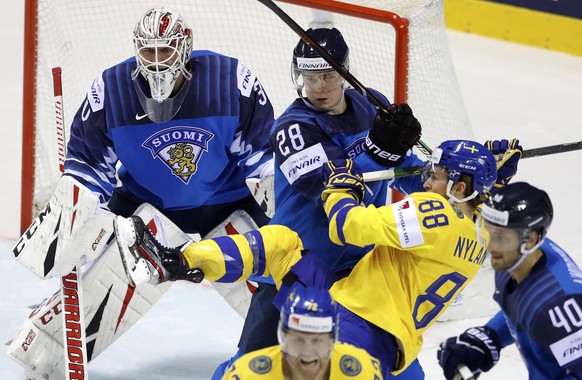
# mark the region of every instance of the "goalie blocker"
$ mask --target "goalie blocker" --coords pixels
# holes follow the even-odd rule
[[[96,232],[105,229],[109,235],[113,234],[113,215],[100,207],[97,197],[91,198],[92,193],[70,177],[64,176],[48,206],[51,210],[38,218],[19,241],[15,250],[19,247],[17,260],[42,278],[68,272],[79,259],[90,261],[94,260],[81,276],[83,293],[86,333],[87,362],[94,359],[141,318],[171,286],[171,282],[154,286],[147,284],[134,285],[129,281],[116,244],[110,239],[102,239],[114,244],[104,245],[99,256],[89,243]],[[65,361],[63,343],[62,305],[60,289],[37,305],[21,327],[8,349],[8,355],[24,368],[26,378],[32,380],[65,379]],[[134,213],[142,218],[158,240],[169,245],[179,245],[191,239],[151,205],[145,203]],[[232,308],[244,318],[248,310],[253,285],[244,282],[233,284],[212,284]],[[258,228],[243,210],[234,213],[210,233],[208,237],[244,232]],[[52,253],[56,258],[51,270],[44,272],[42,264]],[[75,255],[73,247],[77,247],[79,253]],[[70,244],[58,244],[59,240]]]

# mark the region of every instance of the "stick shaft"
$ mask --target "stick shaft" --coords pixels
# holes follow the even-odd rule
[[[87,356],[82,282],[80,266],[76,265],[69,274],[61,278],[61,294],[63,330],[63,342],[66,380],[83,378],[88,380],[87,365]],[[64,124],[64,114],[62,90],[62,71],[59,66],[52,69],[55,112],[55,123],[57,140],[59,168],[61,173],[64,173],[64,165],[66,154],[66,138]]]
[[[527,158],[536,157],[554,154],[567,152],[582,149],[582,140],[577,142],[567,143],[548,146],[531,149],[525,150],[522,155],[522,158]]]

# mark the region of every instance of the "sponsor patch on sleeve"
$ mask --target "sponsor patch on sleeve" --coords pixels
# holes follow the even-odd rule
[[[320,142],[317,144],[292,155],[281,164],[280,168],[290,184],[293,184],[297,179],[303,175],[319,169],[328,159],[326,154]]]
[[[104,97],[104,82],[102,76],[100,76],[94,80],[87,94],[87,97],[92,111],[95,112],[103,109]]]
[[[401,247],[404,248],[408,248],[420,245],[424,243],[424,241],[417,215],[414,200],[411,198],[406,198],[392,205]]]
[[[582,357],[582,330],[578,330],[578,331],[563,338],[552,344],[550,344],[550,348],[556,360],[560,366],[564,366]]]
[[[253,89],[256,78],[256,76],[251,72],[249,68],[245,67],[241,62],[238,62],[237,72],[238,74],[237,79],[238,83],[238,87],[242,95],[249,98]]]

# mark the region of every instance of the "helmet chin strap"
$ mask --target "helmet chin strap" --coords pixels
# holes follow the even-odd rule
[[[450,204],[457,203],[463,203],[468,201],[476,197],[479,193],[475,191],[470,195],[466,197],[460,199],[452,195],[451,191],[452,187],[454,184],[452,180],[449,180],[447,185],[446,194],[449,198],[448,200]]]
[[[521,257],[509,268],[508,267],[507,272],[512,272],[517,269],[530,254],[534,252],[540,247],[543,242],[544,239],[542,238],[532,248],[528,249],[525,248],[527,241],[522,243],[520,246]]]

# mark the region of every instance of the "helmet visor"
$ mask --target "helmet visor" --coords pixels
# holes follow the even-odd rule
[[[330,357],[335,341],[333,333],[307,333],[289,329],[285,332],[280,327],[279,332],[279,341],[284,352],[288,355],[301,358],[308,358],[326,360]]]

